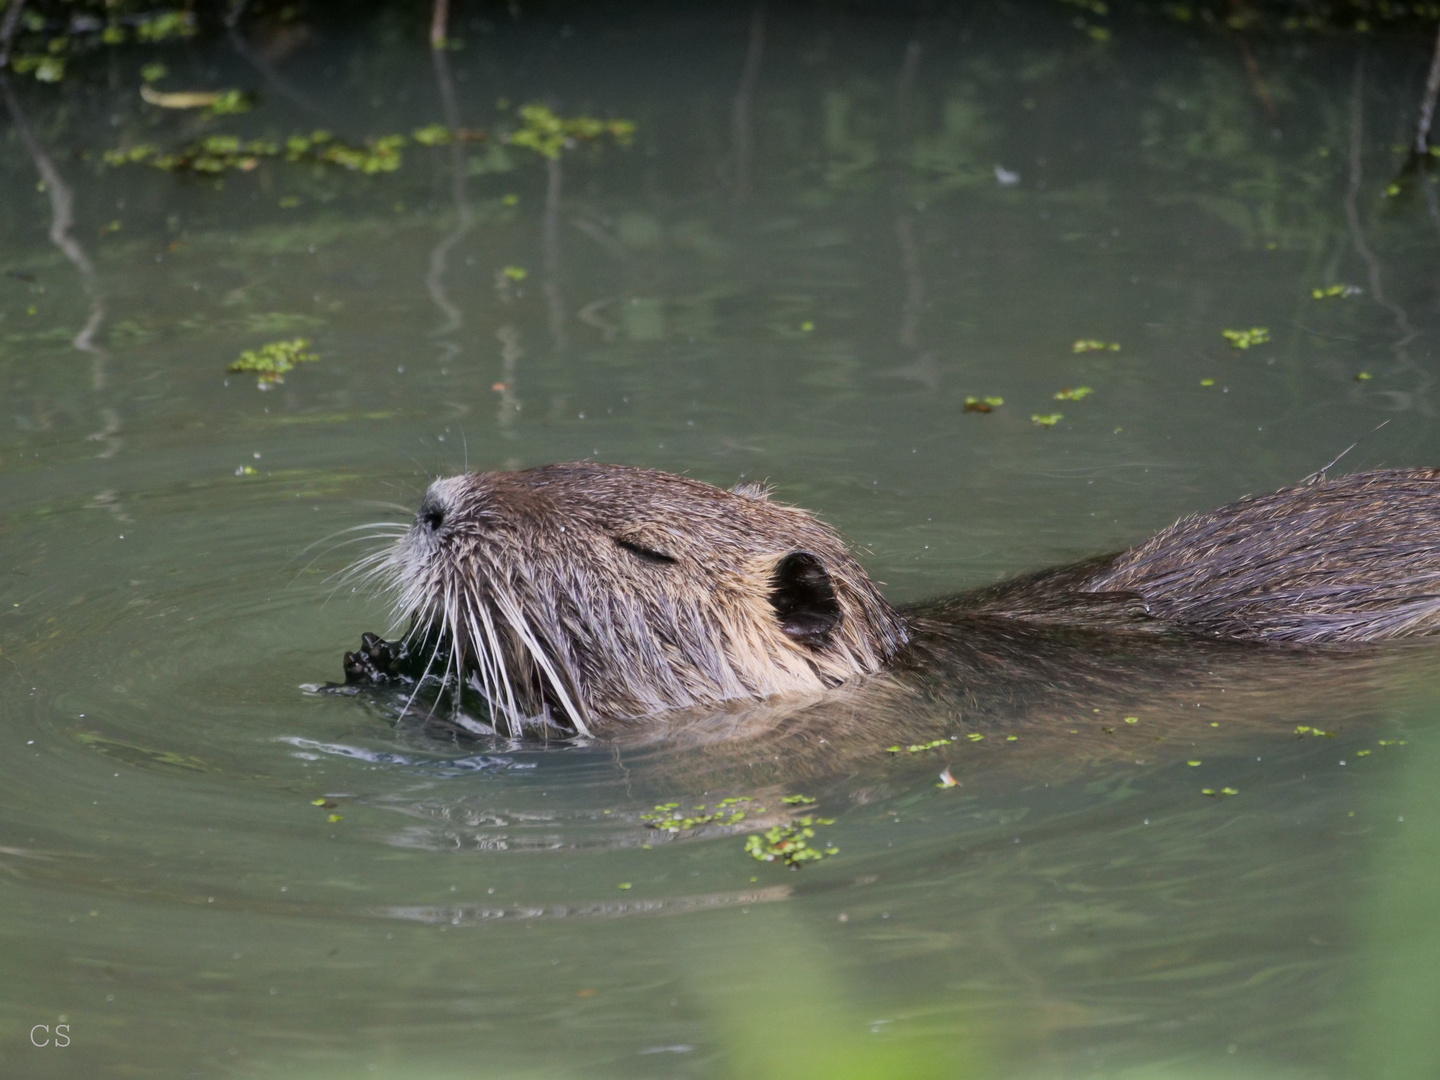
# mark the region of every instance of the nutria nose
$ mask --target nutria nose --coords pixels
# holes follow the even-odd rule
[[[433,532],[443,524],[445,517],[444,509],[440,502],[428,494],[423,501],[417,516],[417,523],[422,524],[429,530]]]

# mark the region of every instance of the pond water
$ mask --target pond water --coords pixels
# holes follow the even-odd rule
[[[1056,3],[871,14],[838,6],[458,10],[448,51],[431,53],[425,16],[396,9],[313,23],[256,20],[188,42],[96,50],[54,86],[14,77],[0,165],[0,741],[0,1073],[26,1077],[1433,1076],[1440,809],[1432,648],[1410,648],[1325,680],[1306,669],[1237,719],[1213,703],[1154,739],[1110,710],[1067,717],[1038,751],[1008,759],[1000,741],[858,756],[799,780],[745,779],[745,752],[695,746],[454,742],[394,719],[382,701],[311,693],[387,607],[333,577],[361,552],[340,530],[408,515],[433,476],[589,457],[684,472],[721,485],[760,478],[845,531],[893,598],[910,601],[1132,543],[1181,514],[1301,479],[1387,419],[1342,467],[1440,463],[1434,340],[1440,235],[1433,188],[1399,175],[1428,60],[1429,34],[1239,32],[1155,13],[1110,14]],[[169,152],[214,134],[275,141],[325,128],[348,146],[437,124],[465,137],[406,142],[390,172],[263,156],[212,176],[105,162],[104,151],[150,144]],[[662,833],[641,817],[658,804],[771,806],[809,795],[833,855],[797,871],[747,857],[745,824]],[[546,156],[505,138],[532,104],[634,125]],[[252,111],[216,117],[144,103],[140,68],[160,59],[162,92],[238,87],[256,92]],[[300,337],[318,357],[267,390],[228,367],[244,350]],[[1091,745],[1131,738],[1117,753],[1074,753],[1061,734]],[[1222,332],[1264,328],[1270,340],[1240,350]]]

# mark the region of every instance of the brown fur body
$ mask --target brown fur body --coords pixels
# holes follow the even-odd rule
[[[436,481],[400,543],[372,566],[397,591],[397,610],[436,643],[419,675],[455,675],[484,697],[494,726],[515,733],[537,716],[583,733],[606,723],[679,712],[731,724],[747,702],[818,700],[821,695],[914,696],[918,673],[948,687],[946,708],[983,713],[1033,697],[1080,701],[1124,678],[1174,687],[1237,654],[1234,642],[1365,643],[1440,629],[1440,470],[1396,470],[1317,480],[1184,519],[1132,549],[901,611],[885,601],[836,532],[803,511],[774,503],[760,488],[721,489],[670,473],[579,462],[512,473],[478,473]],[[347,678],[359,682],[386,674],[366,654],[347,655]]]

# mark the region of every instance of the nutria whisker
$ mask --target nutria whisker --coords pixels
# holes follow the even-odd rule
[[[505,591],[497,589],[495,596],[500,613],[528,651],[530,660],[549,683],[576,732],[584,737],[591,734],[584,716],[574,703],[552,659],[541,646],[520,609]],[[547,712],[542,702],[541,715]]]

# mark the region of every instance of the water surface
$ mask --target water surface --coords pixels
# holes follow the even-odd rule
[[[1275,695],[1241,719],[1213,706],[1160,743],[1120,715],[1077,712],[1038,751],[1008,760],[1002,738],[913,754],[874,753],[788,785],[764,773],[710,790],[711,749],[446,742],[365,699],[310,694],[386,608],[333,578],[358,552],[339,530],[406,516],[434,475],[587,457],[674,470],[724,485],[761,478],[845,531],[893,598],[909,601],[1127,544],[1184,513],[1303,478],[1387,418],[1342,467],[1440,463],[1434,378],[1438,225],[1423,181],[1390,193],[1428,56],[1426,35],[1242,34],[1168,19],[1035,4],[896,15],[807,8],[460,13],[454,49],[432,56],[421,19],[385,14],[309,27],[245,24],[251,63],[223,36],[79,59],[58,87],[16,79],[0,171],[0,539],[6,586],[0,593],[0,1062],[8,1076],[669,1076],[1214,1074],[1325,1077],[1378,1074],[1435,984],[1402,981],[1416,920],[1401,884],[1433,879],[1431,803],[1432,649],[1410,650],[1322,693]],[[353,144],[438,123],[489,138],[403,149],[393,173],[271,160],[206,178],[103,162],[104,150],[223,134],[270,140],[325,128]],[[657,804],[747,796],[774,810],[788,794],[813,796],[835,855],[797,872],[746,857],[743,825],[669,838],[641,818]],[[629,146],[604,138],[549,159],[503,140],[528,103],[636,124]],[[253,112],[210,119],[142,104],[139,67],[160,53],[169,90],[238,86],[258,92]],[[319,357],[267,391],[227,368],[243,350],[301,336]],[[30,1046],[33,1024],[70,1025],[69,1048]],[[1236,350],[1221,333],[1257,327],[1270,342]],[[55,211],[69,197],[74,224],[51,242]],[[935,786],[946,763],[964,785]]]

